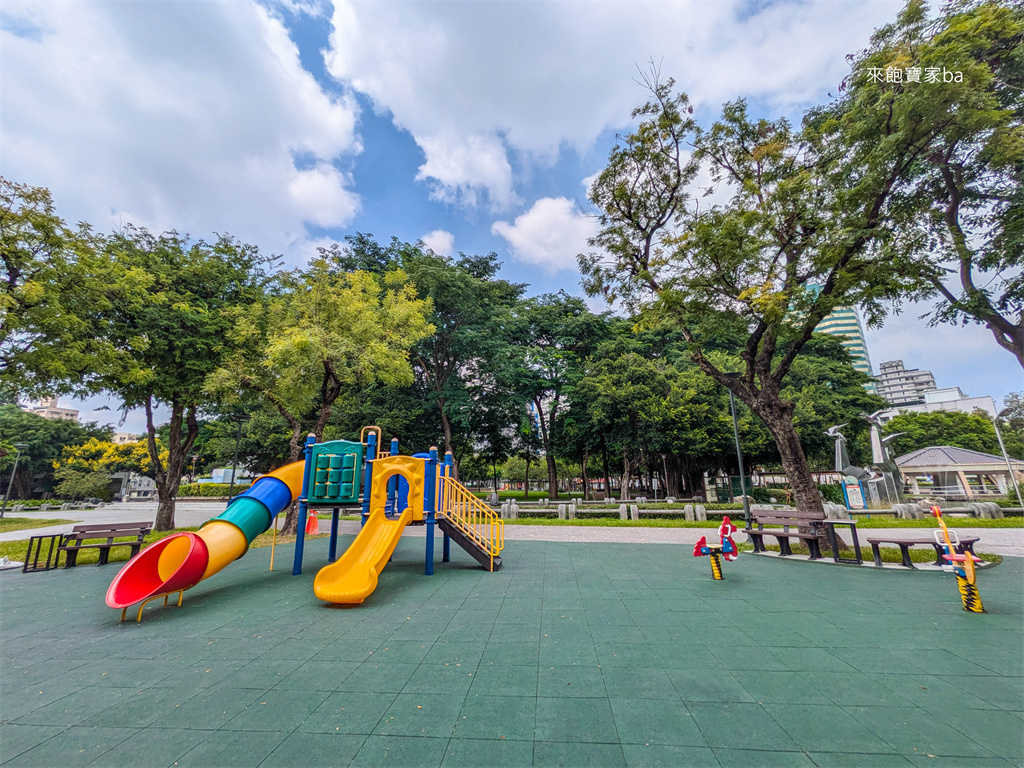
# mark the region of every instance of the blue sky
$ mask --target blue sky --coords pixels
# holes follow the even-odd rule
[[[321,246],[355,232],[370,232],[379,239],[423,240],[438,252],[496,252],[504,262],[502,277],[530,284],[531,294],[561,289],[580,294],[575,258],[595,226],[586,213],[586,179],[601,169],[618,131],[629,130],[629,113],[646,95],[635,81],[638,69],[653,59],[690,94],[704,123],[728,100],[746,97],[757,115],[798,117],[803,109],[828,98],[848,70],[844,55],[865,46],[872,29],[894,18],[900,2],[479,2],[336,2],[300,0],[209,2],[5,2],[0,15],[0,175],[52,189],[60,214],[108,230],[128,221],[158,230],[174,228],[201,238],[225,231],[299,266]],[[973,395],[1001,396],[1024,387],[1019,366],[979,327],[930,329],[917,319],[928,307],[911,307],[867,337],[873,363],[901,357],[909,367],[933,369],[940,386],[958,386]],[[123,428],[137,431],[142,423],[132,415]],[[83,405],[86,412],[107,401],[99,398]]]

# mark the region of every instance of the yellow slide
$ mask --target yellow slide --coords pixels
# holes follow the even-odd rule
[[[376,589],[379,575],[388,562],[407,524],[415,519],[423,520],[424,478],[424,460],[405,456],[397,456],[375,460],[370,501],[370,513],[366,523],[348,549],[336,562],[325,567],[318,572],[314,582],[314,592],[317,598],[329,602],[343,604],[359,604]],[[408,499],[411,506],[404,509],[398,519],[389,519],[384,515],[387,498],[387,482],[393,475],[401,475],[409,484]]]

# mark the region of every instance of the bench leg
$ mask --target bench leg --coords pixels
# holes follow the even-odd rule
[[[807,541],[810,554],[810,559],[822,559],[822,555],[820,549],[820,545],[818,539],[808,539]]]
[[[906,567],[913,569],[914,567],[909,553],[910,545],[904,544],[899,544],[902,558],[902,564]]]
[[[776,539],[779,543],[780,549],[780,556],[787,556],[792,555],[792,552],[789,541],[789,538],[785,536],[781,536]]]
[[[98,565],[104,565],[108,564],[110,548],[100,548],[98,555]]]
[[[746,531],[753,545],[755,553],[765,551],[762,534],[754,531]]]
[[[949,564],[943,558],[944,551],[944,547],[936,542],[931,545],[935,548],[936,557],[935,566],[941,567]]]
[[[874,562],[875,566],[882,567],[882,562],[880,554],[880,549],[878,543],[872,543],[871,545]]]
[[[75,567],[77,564],[77,558],[78,550],[65,550],[66,557],[65,564],[65,568]]]

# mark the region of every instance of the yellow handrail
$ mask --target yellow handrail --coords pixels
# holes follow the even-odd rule
[[[482,502],[463,485],[450,476],[450,467],[443,467],[438,468],[441,487],[439,511],[457,528],[490,556],[493,571],[493,559],[502,551],[504,544],[504,522],[492,509]]]

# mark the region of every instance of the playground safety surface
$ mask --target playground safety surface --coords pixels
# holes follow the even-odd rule
[[[259,549],[186,594],[183,607],[147,606],[142,623],[119,622],[102,598],[119,564],[34,574],[0,572],[0,764],[15,766],[494,766],[659,766],[1020,765],[1024,757],[1024,561],[1016,557],[978,575],[987,615],[964,613],[952,575],[821,567],[746,556],[724,565],[725,581],[712,581],[706,558],[694,559],[688,546],[509,541],[500,573],[486,573],[454,546],[451,564],[436,563],[434,577],[423,577],[423,539],[403,537],[374,594],[358,608],[331,607],[314,598],[311,582],[326,559],[326,540],[307,541],[305,573],[290,576],[291,547],[278,549],[275,573],[267,573],[270,549]]]

